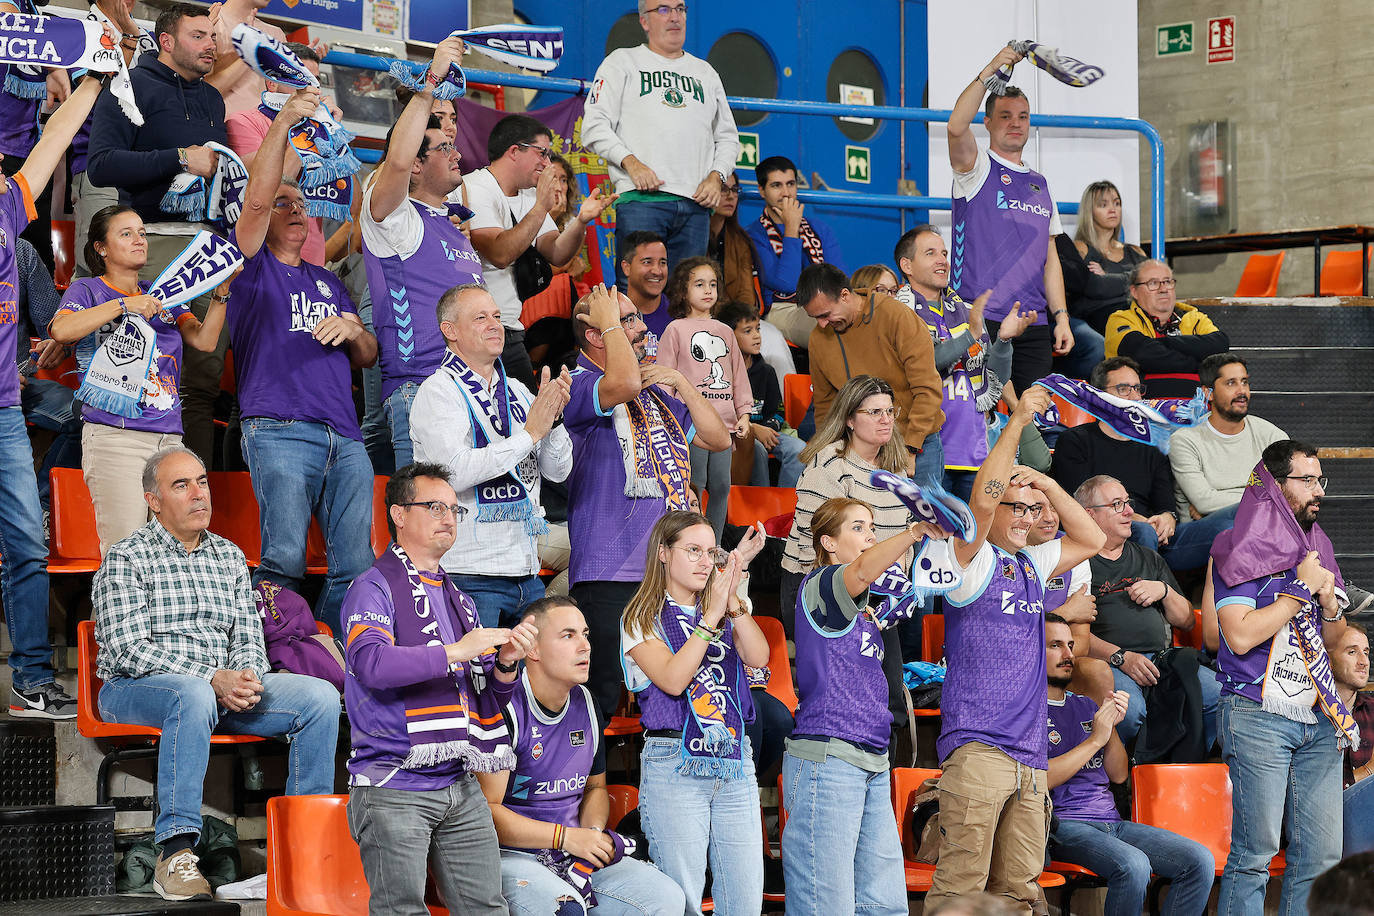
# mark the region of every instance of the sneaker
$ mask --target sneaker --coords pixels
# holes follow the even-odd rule
[[[59,720],[74,719],[77,714],[77,704],[57,683],[52,682],[24,691],[12,687],[9,711],[11,717],[44,718]]]
[[[1350,603],[1346,611],[1347,616],[1354,617],[1365,617],[1374,616],[1374,594],[1351,583],[1345,583],[1345,589]]]
[[[172,855],[169,859],[159,856],[156,866],[153,881],[154,888],[160,896],[167,900],[176,901],[213,899],[210,884],[197,868],[198,858],[190,849],[184,849]]]

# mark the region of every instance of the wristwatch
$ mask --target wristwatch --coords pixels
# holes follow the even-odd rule
[[[1125,650],[1119,649],[1109,657],[1108,661],[1111,666],[1115,668],[1120,668],[1124,663]]]

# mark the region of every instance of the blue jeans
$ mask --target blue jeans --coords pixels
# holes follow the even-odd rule
[[[1152,551],[1159,552],[1158,534],[1150,524],[1140,521],[1132,521],[1130,540]]]
[[[370,916],[430,916],[424,901],[429,870],[450,914],[507,916],[496,877],[501,870],[497,837],[489,809],[475,776],[462,772],[454,783],[442,789],[411,791],[382,787],[352,786],[347,808],[350,832],[357,843],[370,894],[369,911]]]
[[[0,595],[12,648],[9,658],[14,688],[27,691],[54,681],[55,674],[48,631],[48,599],[47,548],[43,538],[43,515],[33,464],[31,446],[21,406],[0,408]]]
[[[1126,691],[1129,695],[1129,704],[1124,719],[1117,725],[1117,732],[1123,742],[1130,742],[1135,738],[1145,717],[1146,707],[1143,688],[1121,669],[1112,668],[1115,689]],[[1203,706],[1203,715],[1207,748],[1211,748],[1216,740],[1218,728],[1217,713],[1220,694],[1220,685],[1213,670],[1204,666],[1199,666],[1198,677]],[[1146,653],[1153,661],[1153,655]]]
[[[674,881],[649,864],[632,858],[625,858],[615,864],[594,870],[589,878],[597,900],[594,916],[657,916],[661,914],[684,912],[686,906],[683,891]],[[501,876],[502,892],[513,916],[575,916],[586,916],[587,911],[578,892],[530,854],[503,850],[501,854]],[[573,904],[559,903],[571,899]]]
[[[104,683],[97,700],[102,718],[116,722],[162,728],[158,749],[156,842],[161,843],[173,835],[200,832],[202,792],[213,732],[287,738],[290,743],[287,795],[326,794],[333,792],[335,756],[340,715],[339,693],[326,680],[292,673],[268,673],[262,676],[263,692],[257,705],[243,712],[229,712],[219,705],[210,681],[190,675],[158,674],[137,678],[113,678]]]
[[[394,458],[394,467],[398,470],[413,462],[413,443],[410,436],[409,416],[420,385],[414,382],[406,382],[395,389],[385,400],[382,407],[383,415],[389,427]]]
[[[1069,320],[1070,329],[1074,337],[1074,346],[1067,355],[1055,358],[1055,370],[1072,378],[1087,379],[1095,366],[1105,358],[1105,338],[1085,321],[1071,316]]]
[[[363,400],[363,416],[361,424],[364,445],[372,462],[375,474],[389,476],[394,470],[394,454],[381,396],[382,384],[380,365],[361,369]],[[358,304],[358,316],[370,333],[375,333],[373,322],[373,307],[369,293],[365,301]]]
[[[807,444],[795,435],[780,434],[776,445],[771,452],[781,462],[777,487],[795,489],[803,468],[799,455]],[[761,443],[754,441],[755,458],[750,483],[754,486],[772,486],[768,463],[769,451]]]
[[[1198,916],[1205,912],[1215,874],[1215,863],[1211,852],[1202,844],[1167,830],[1128,821],[1103,822],[1060,819],[1050,842],[1051,858],[1087,867],[1108,882],[1104,916],[1140,916],[1152,873],[1172,881],[1161,911],[1164,916]]]
[[[616,284],[623,293],[628,283],[621,267],[621,259],[629,255],[622,243],[626,234],[633,231],[651,231],[663,239],[667,252],[669,273],[684,258],[707,254],[710,216],[708,211],[691,199],[678,197],[671,199],[648,201],[628,201],[617,205],[615,237],[616,241]]]
[[[971,501],[973,483],[976,477],[976,471],[954,470],[946,468],[943,475],[942,485],[946,491],[960,498],[966,503]]]
[[[325,539],[328,573],[315,610],[316,616],[339,634],[340,608],[350,583],[376,561],[371,545],[372,467],[362,443],[341,436],[326,424],[255,417],[244,420],[242,446],[259,506],[262,547],[261,564],[253,576],[254,585],[265,580],[299,591],[307,569],[307,538],[312,515],[318,518]]]
[[[1374,851],[1374,778],[1368,777],[1343,791],[1342,800],[1344,814],[1342,856],[1344,858],[1358,853]],[[1367,740],[1362,733],[1361,740]]]
[[[21,394],[21,402],[26,421],[37,427],[58,433],[47,449],[38,471],[37,480],[41,503],[45,509],[49,506],[50,472],[53,467],[81,468],[81,421],[75,409],[74,392],[60,383],[46,379],[30,378]]]
[[[831,756],[823,764],[783,754],[783,802],[789,819],[782,835],[782,857],[789,916],[829,916],[833,914],[906,915],[908,906],[901,842],[892,806],[889,771],[872,773]]]
[[[1182,571],[1206,567],[1213,541],[1218,534],[1234,527],[1238,504],[1210,514],[1198,520],[1182,522],[1178,525],[1175,534],[1161,552],[1164,559],[1171,569]]]
[[[524,577],[492,576],[463,573],[449,573],[449,579],[474,601],[483,627],[513,627],[518,624],[520,612],[530,603],[545,596],[543,581],[536,575]]]
[[[1287,863],[1278,910],[1279,916],[1300,916],[1307,913],[1307,898],[1313,879],[1340,861],[1342,848],[1341,753],[1333,724],[1317,709],[1315,724],[1302,724],[1263,710],[1258,703],[1228,692],[1220,702],[1220,720],[1223,760],[1229,767],[1232,784],[1232,839],[1218,898],[1217,916],[1245,916],[1262,912],[1270,862],[1279,849],[1281,828],[1286,819],[1288,827]]]
[[[682,762],[680,739],[648,737],[641,755],[640,812],[651,859],[663,873],[674,880],[685,892],[685,916],[700,916],[708,853],[715,911],[724,914],[758,914],[762,908],[763,866],[761,814],[751,748],[746,737],[743,752],[743,773],[736,779],[688,776],[677,772]]]
[[[943,446],[938,430],[926,437],[921,446],[921,451],[916,457],[914,470],[911,479],[918,484],[937,483],[943,481],[944,471],[944,453]]]

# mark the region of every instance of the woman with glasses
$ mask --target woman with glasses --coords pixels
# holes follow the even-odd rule
[[[170,309],[146,292],[150,283],[140,280],[139,271],[147,264],[148,248],[143,220],[131,207],[113,206],[98,210],[91,219],[84,257],[94,276],[73,280],[48,330],[53,341],[75,345],[78,364],[85,373],[99,349],[151,341],[151,355],[131,363],[146,375],[136,398],[119,400],[88,395],[82,410],[82,471],[93,502],[101,553],[149,521],[150,516],[139,481],[148,458],[161,449],[182,444],[181,398],[179,392],[184,343],[204,352],[214,351],[224,324],[230,283],[222,283],[215,291],[204,320],[194,317],[187,303]]]
[[[870,264],[859,268],[852,274],[850,282],[854,292],[865,297],[871,293],[894,296],[902,285],[890,269],[880,264]]]
[[[638,694],[645,739],[642,755],[639,809],[653,862],[684,889],[691,916],[699,915],[708,860],[713,879],[711,892],[717,913],[758,914],[762,907],[763,879],[760,812],[753,758],[745,730],[755,714],[744,666],[764,667],[769,659],[768,641],[737,594],[740,576],[764,543],[760,532],[750,533],[732,553],[718,548],[710,523],[699,513],[673,510],[658,520],[649,534],[643,581],[624,611],[621,638],[627,686]]]

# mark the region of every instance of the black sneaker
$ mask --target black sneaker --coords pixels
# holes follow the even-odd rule
[[[45,718],[57,720],[75,719],[77,712],[77,703],[56,682],[51,682],[23,692],[12,686],[9,712],[12,717]]]

